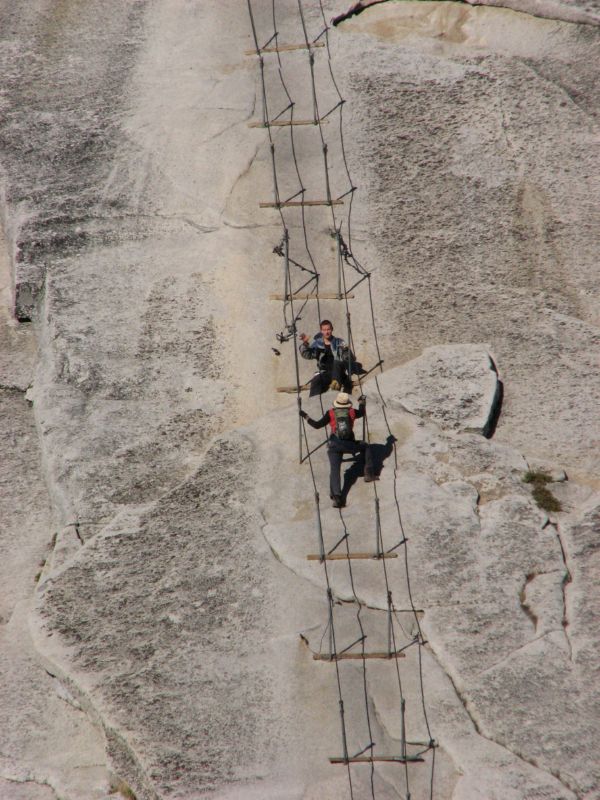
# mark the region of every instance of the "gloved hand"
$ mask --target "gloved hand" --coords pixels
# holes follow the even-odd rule
[[[366,396],[363,394],[361,394],[358,398],[358,402],[361,404],[366,404],[366,400],[367,400]]]
[[[305,411],[301,410],[299,410],[299,414],[302,419],[307,419],[308,415]]]

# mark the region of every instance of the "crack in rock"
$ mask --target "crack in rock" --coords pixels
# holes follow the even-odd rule
[[[540,766],[534,759],[530,759],[511,748],[500,740],[495,738],[490,734],[485,733],[481,724],[476,718],[475,712],[471,710],[469,701],[458,688],[454,678],[448,669],[445,668],[442,662],[430,644],[429,652],[436,661],[439,667],[444,673],[448,679],[455,693],[470,721],[476,733],[484,739],[500,747],[505,750],[517,759],[543,773],[551,776],[557,780],[568,793],[573,793],[573,789],[557,774]]]
[[[476,675],[479,677],[485,675],[506,662],[516,654],[528,648],[533,644],[549,636],[550,634],[560,632],[560,629],[551,629],[521,645],[519,647],[515,648],[509,652],[499,660],[483,670]]]
[[[56,800],[60,800],[60,796],[57,791],[48,781],[37,779],[30,777],[20,779],[3,774],[0,777],[1,779],[9,783],[24,785],[25,784],[32,784],[50,789],[56,799]]]
[[[538,573],[533,573],[527,574],[525,581],[519,593],[519,598],[520,606],[531,621],[534,627],[534,631],[537,631],[539,619],[537,615],[533,611],[527,602],[527,586],[537,577]]]
[[[563,604],[562,629],[567,643],[569,654],[569,660],[573,662],[573,653],[572,644],[568,630],[569,626],[568,603],[567,590],[573,579],[571,571],[569,567],[565,546],[561,536],[559,526],[553,523],[549,524],[554,528],[559,545],[564,566],[564,574],[561,583],[562,600]]]

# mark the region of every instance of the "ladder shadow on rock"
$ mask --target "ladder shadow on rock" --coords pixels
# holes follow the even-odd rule
[[[352,487],[360,477],[364,476],[365,460],[363,453],[359,453],[343,459],[343,463],[351,463],[351,466],[345,470],[342,488],[342,497],[345,502]],[[374,474],[378,479],[383,469],[385,460],[394,453],[394,444],[396,440],[394,436],[390,434],[387,438],[385,444],[370,444],[370,448],[372,455]]]

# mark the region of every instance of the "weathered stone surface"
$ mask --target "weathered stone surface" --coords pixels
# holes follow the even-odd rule
[[[26,401],[24,390],[33,379],[34,336],[29,324],[18,329],[8,315],[8,302],[0,311],[0,340],[3,356],[0,367],[0,438],[2,445],[0,468],[0,672],[0,796],[7,800],[44,800],[59,797],[88,797],[92,800],[101,800],[109,794],[110,782],[102,734],[65,691],[63,686],[45,670],[31,641],[28,626],[31,598],[45,561],[52,551],[51,507],[41,467],[38,436],[30,403]],[[0,239],[0,275],[2,282],[8,282],[8,266],[4,242]]]
[[[471,5],[479,5],[506,8],[544,18],[584,24],[600,24],[600,17],[596,2],[583,3],[573,0],[465,0]],[[364,11],[373,6],[390,1],[388,0],[357,0],[357,2],[351,3],[346,10],[335,17],[335,23],[338,24]]]
[[[599,28],[536,18],[509,10],[446,3],[381,3],[336,28],[335,55],[343,93],[355,99],[348,109],[355,130],[350,167],[362,189],[355,199],[354,234],[378,270],[374,288],[382,346],[391,345],[401,363],[428,347],[449,342],[489,342],[507,391],[496,437],[530,455],[561,463],[562,468],[595,474],[598,470],[598,447],[586,421],[595,417],[600,387],[597,353],[599,310],[595,273],[597,243],[594,229],[584,222],[597,206],[598,182],[592,165],[596,158],[599,89],[586,67],[598,47]]]
[[[485,348],[477,345],[445,345],[426,349],[421,357],[400,368],[388,372],[380,378],[379,385],[387,403],[392,407],[399,407],[425,418],[430,418],[444,428],[487,435],[490,431],[500,402],[500,392],[497,374],[493,362]]]
[[[296,380],[291,343],[274,340],[286,323],[268,293],[282,290],[279,214],[255,207],[272,196],[271,159],[264,130],[245,127],[261,115],[255,60],[240,55],[252,42],[244,7],[229,0],[217,3],[0,4],[6,89],[1,149],[3,209],[21,318],[37,307],[36,342],[13,324],[0,332],[0,349],[22,347],[21,355],[0,356],[9,434],[17,444],[8,466],[5,610],[0,791],[21,800],[104,798],[110,788],[160,800],[348,797],[348,774],[326,760],[342,751],[336,666],[311,659],[328,645],[324,567],[305,556],[318,550],[313,491],[320,492],[324,540],[329,549],[347,532],[351,548],[374,550],[376,487],[385,544],[399,559],[332,564],[329,573],[340,645],[353,644],[363,625],[369,648],[387,645],[387,588],[399,609],[393,633],[408,650],[399,664],[411,738],[437,742],[434,796],[453,800],[594,797],[599,796],[596,608],[597,444],[589,434],[600,394],[593,351],[598,321],[595,236],[598,84],[594,68],[597,28],[448,3],[382,3],[329,33],[336,76],[346,98],[344,138],[358,192],[349,245],[372,272],[376,318],[386,370],[379,383],[389,402],[385,418],[375,382],[367,382],[369,429],[382,473],[374,488],[351,471],[345,521],[327,502],[328,468],[324,449],[299,466],[297,405],[273,390]],[[399,691],[393,662],[340,664],[350,752],[359,752],[375,739],[379,753],[400,751]],[[293,154],[287,130],[275,132],[282,196],[294,195],[301,180],[312,199],[324,192],[322,143],[317,127],[296,132]],[[331,208],[307,211],[305,223],[324,292],[338,288]],[[354,797],[393,798],[409,793],[404,769],[352,767]],[[522,473],[537,463],[570,479],[552,487],[566,511],[549,521],[532,500]],[[353,345],[367,369],[377,360],[365,283],[350,304]],[[314,113],[306,54],[297,50],[282,62],[298,118]],[[496,357],[506,393],[496,437],[481,437],[494,385],[486,353]],[[302,323],[310,333],[325,314],[345,336],[341,304],[328,300],[302,309]],[[302,41],[297,1],[277,5],[280,42]],[[336,123],[326,131],[332,192],[346,191]],[[429,797],[431,753],[408,769],[411,797]],[[314,66],[323,110],[337,102],[321,47]],[[274,58],[266,68],[273,114],[289,103]],[[292,255],[307,260],[300,214],[288,217]],[[460,370],[444,385],[432,364],[461,349]],[[23,634],[33,580],[44,558],[30,642]],[[255,4],[261,42],[270,38],[272,4]],[[419,626],[430,644],[421,653],[427,718],[422,711],[419,651],[410,642]],[[318,4],[306,4],[305,22],[315,37],[324,23]],[[35,444],[28,400],[33,400],[42,464]],[[33,389],[25,397],[37,345],[39,356]],[[302,400],[314,418],[323,413],[318,400]],[[466,409],[478,403],[483,413],[475,427]],[[325,2],[326,20],[348,6]],[[323,432],[307,431],[310,444],[320,444]]]

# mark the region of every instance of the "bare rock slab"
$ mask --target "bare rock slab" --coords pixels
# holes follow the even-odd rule
[[[494,363],[485,346],[477,344],[454,344],[427,348],[420,357],[388,372],[378,381],[387,403],[393,408],[404,409],[419,416],[432,420],[443,429],[487,435],[491,430],[500,398],[500,384]]]

